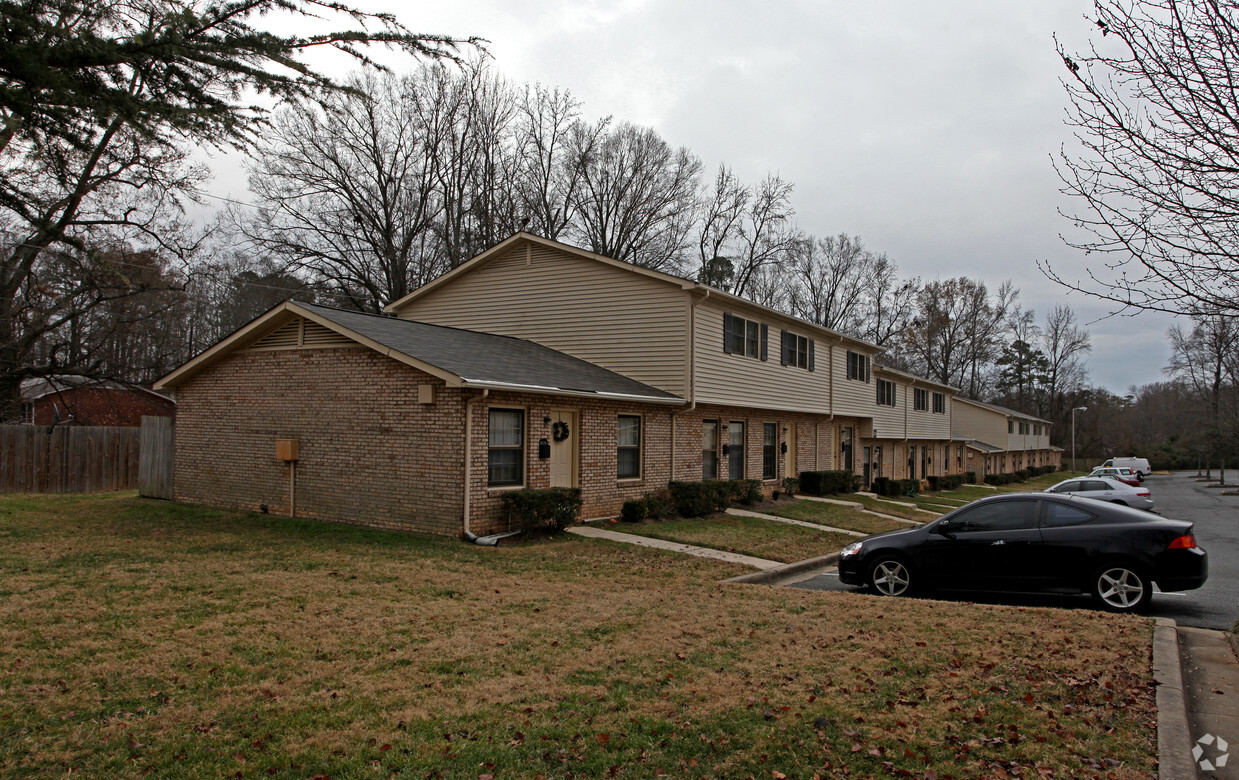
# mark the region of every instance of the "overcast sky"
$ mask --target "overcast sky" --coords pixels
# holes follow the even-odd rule
[[[1063,123],[1066,100],[1053,35],[1071,50],[1084,48],[1092,33],[1087,0],[1038,0],[1032,3],[988,0],[867,0],[766,0],[761,4],[728,0],[625,0],[613,2],[570,0],[462,0],[420,4],[359,0],[358,8],[390,12],[413,31],[487,38],[498,71],[515,83],[536,82],[571,89],[590,119],[607,115],[655,128],[672,146],[687,146],[712,171],[723,161],[750,183],[773,171],[796,184],[794,203],[800,228],[816,235],[849,232],[896,261],[904,275],[931,279],[967,275],[995,286],[1011,278],[1040,321],[1055,302],[1067,301],[1086,323],[1104,316],[1111,308],[1050,283],[1036,266],[1046,259],[1066,278],[1078,278],[1088,258],[1064,245],[1059,235],[1070,226],[1055,210],[1064,203],[1050,158],[1071,135]],[[1174,320],[1149,313],[1092,322],[1091,381],[1121,395],[1129,385],[1160,381],[1169,354],[1164,331]],[[213,191],[245,199],[244,181],[222,166]],[[384,57],[399,70],[411,66]]]

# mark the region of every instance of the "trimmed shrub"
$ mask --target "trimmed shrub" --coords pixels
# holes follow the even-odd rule
[[[974,471],[967,471],[965,474],[965,481],[970,484],[978,484],[977,473]]]
[[[899,481],[900,487],[900,491],[899,495],[911,497],[919,494],[921,481],[914,479],[904,479]]]
[[[762,500],[762,484],[760,480],[753,479],[733,482],[733,498],[741,504],[746,506],[751,505]]]
[[[557,531],[561,531],[578,521],[582,505],[581,490],[577,488],[553,488],[549,489],[525,489],[504,493],[502,500],[504,506],[513,525],[522,528],[545,526]]]
[[[800,482],[799,478],[793,477],[785,477],[782,481],[783,489],[787,496],[793,496],[800,491]]]
[[[984,480],[986,484],[998,486],[1010,484],[1016,480],[1014,474],[998,473],[1000,474],[989,474],[985,475]]]
[[[664,519],[671,516],[674,508],[671,493],[665,487],[656,491],[644,494],[643,499],[647,518]]]
[[[684,517],[698,517],[725,510],[733,497],[735,488],[729,482],[716,480],[697,482],[670,482],[668,486],[673,504],[677,513]]]
[[[1021,482],[1030,479],[1031,475],[1028,469],[1019,469],[1014,472],[1014,480],[1012,481],[1017,481]]]
[[[800,485],[803,492],[810,495],[826,495],[855,492],[860,486],[860,478],[851,472],[843,470],[833,470],[829,471],[806,471],[800,473]]]
[[[647,517],[647,504],[644,498],[624,500],[621,510],[620,517],[622,521],[629,523],[639,523]]]
[[[949,490],[960,487],[963,484],[964,476],[959,474],[950,474],[948,475],[926,477],[931,491]]]
[[[887,477],[877,477],[872,481],[871,486],[873,492],[880,496],[886,497],[898,495],[900,488],[897,482]]]

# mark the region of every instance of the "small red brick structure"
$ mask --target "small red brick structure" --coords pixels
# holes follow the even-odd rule
[[[120,426],[127,427],[140,427],[142,416],[174,417],[177,403],[165,395],[134,385],[70,375],[29,379],[23,382],[21,390],[25,423],[37,425]]]

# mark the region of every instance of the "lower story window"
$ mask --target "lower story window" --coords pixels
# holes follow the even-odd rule
[[[641,417],[633,415],[619,415],[618,420],[617,453],[617,477],[622,479],[627,478],[639,478],[641,474]]]
[[[519,409],[489,409],[488,457],[488,486],[518,485],[523,483],[523,431],[524,411]]]
[[[718,441],[719,425],[717,420],[703,420],[702,447],[702,479],[718,479]]]
[[[729,480],[740,480],[744,478],[744,442],[745,426],[743,422],[733,420],[729,425]]]
[[[762,479],[771,480],[776,478],[777,462],[777,425],[773,423],[763,423],[763,470]]]

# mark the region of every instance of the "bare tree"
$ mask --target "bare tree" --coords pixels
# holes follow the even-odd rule
[[[1045,262],[1042,271],[1060,284],[1126,306],[1173,312],[1239,312],[1239,178],[1235,174],[1239,153],[1239,93],[1234,84],[1235,63],[1239,61],[1239,4],[1232,0],[1094,0],[1094,22],[1102,37],[1088,52],[1069,54],[1059,44],[1058,51],[1068,71],[1064,83],[1071,101],[1067,121],[1082,149],[1078,154],[1064,149],[1056,164],[1064,189],[1080,206],[1067,215],[1084,238],[1068,240],[1071,245],[1098,255],[1087,267],[1087,279],[1068,278]]]
[[[354,75],[349,92],[335,94],[320,103],[299,103],[280,111],[250,164],[250,185],[260,208],[237,219],[244,235],[259,251],[324,283],[354,308],[376,312],[449,268],[435,227],[443,210],[441,148],[448,145],[459,97],[443,68],[433,67],[405,77],[369,72]]]
[[[657,270],[676,272],[681,270],[690,232],[696,220],[697,196],[701,164],[686,148],[673,149],[652,130],[624,122],[607,130],[596,142],[584,143],[595,136],[586,130],[575,135],[575,151],[583,175],[574,200],[577,218],[571,232],[593,252]]]
[[[998,356],[1000,344],[1006,329],[1008,314],[1018,293],[1009,282],[1003,283],[992,297],[985,284],[962,277],[924,284],[917,295],[917,314],[912,326],[904,332],[900,346],[913,368],[926,377],[960,388],[970,397],[979,397],[987,391],[990,378],[988,374]]]
[[[1087,380],[1087,372],[1082,359],[1092,350],[1089,333],[1078,325],[1075,313],[1066,304],[1056,304],[1046,317],[1045,324],[1040,330],[1039,343],[1048,363],[1042,398],[1041,415],[1056,423],[1063,421],[1070,404],[1064,402],[1066,397],[1083,389]]]
[[[897,265],[884,254],[876,254],[870,268],[870,278],[862,299],[859,330],[855,335],[879,346],[898,347],[897,340],[909,327],[914,317],[914,307],[921,285],[919,277],[903,280],[899,278]],[[897,351],[893,351],[883,358],[889,363],[900,362],[899,368],[908,368],[897,356]]]
[[[1187,330],[1176,324],[1167,331],[1173,352],[1165,372],[1188,385],[1204,406],[1208,426],[1214,440],[1214,450],[1218,448],[1224,438],[1233,438],[1238,420],[1233,407],[1223,402],[1239,382],[1239,324],[1232,318],[1217,314],[1202,314],[1194,317],[1191,329]]]
[[[582,160],[590,158],[600,135],[606,131],[608,120],[588,125],[579,118],[580,104],[566,91],[539,86],[527,87],[517,107],[523,117],[518,133],[520,167],[517,186],[528,231],[556,241],[574,220],[576,192],[583,173]]]
[[[700,219],[701,223],[698,233],[699,280],[728,291],[734,279],[735,265],[727,256],[738,234],[743,216],[752,194],[749,187],[743,184],[728,166],[720,165],[711,189],[705,195]],[[726,273],[720,273],[720,267],[726,267]]]
[[[793,314],[821,326],[850,334],[857,334],[861,327],[862,311],[877,257],[866,250],[860,240],[845,234],[817,239],[809,237],[798,244],[792,254],[791,271],[795,284],[790,300]]]
[[[803,237],[792,222],[794,214],[790,198],[795,186],[774,174],[768,176],[753,190],[736,231],[738,248],[734,264],[734,277],[731,290],[735,295],[750,297],[755,276],[772,267],[784,267],[795,248],[802,243]]]

